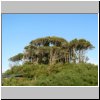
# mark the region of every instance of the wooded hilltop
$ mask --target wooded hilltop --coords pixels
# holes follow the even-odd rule
[[[10,58],[9,60],[15,62],[21,61],[23,59],[24,62],[30,62],[36,64],[51,64],[49,65],[55,64],[60,62],[61,63],[67,63],[65,62],[70,63],[72,62],[77,63],[84,63],[88,61],[89,59],[86,55],[86,51],[89,50],[93,49],[94,47],[88,40],[82,39],[73,39],[73,40],[69,42],[66,40],[60,37],[51,36],[53,37],[47,36],[49,37],[39,38],[35,40],[32,40],[29,44],[29,45],[24,48],[24,52],[22,53],[20,53]]]
[[[53,37],[48,36],[48,37],[39,38],[31,41],[24,49],[24,53],[20,53],[10,58],[9,59],[10,62],[15,64],[9,68],[11,69],[9,69],[3,73],[2,84],[4,86],[98,86],[98,65],[96,65],[89,63],[88,62],[89,59],[86,54],[88,50],[90,50],[94,48],[94,47],[88,40],[82,39],[73,39],[72,41],[68,41],[60,37],[51,36]],[[21,60],[22,64],[18,64]]]

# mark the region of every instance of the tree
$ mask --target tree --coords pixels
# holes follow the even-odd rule
[[[85,56],[86,51],[90,49],[93,49],[94,47],[90,42],[84,39],[79,39],[78,42],[79,40],[77,47],[78,52],[79,50],[79,63],[82,62],[84,62]]]
[[[39,38],[31,41],[28,46],[27,45],[24,49],[24,53],[23,54],[21,53],[10,58],[10,61],[16,62],[22,60],[23,58],[25,62],[27,61],[32,63],[35,64],[55,64],[59,62],[62,63],[72,63],[70,62],[76,63],[78,61],[79,63],[87,61],[86,60],[86,59],[85,55],[86,51],[91,49],[94,48],[92,44],[88,41],[84,39],[73,39],[73,40],[69,42],[66,40],[60,37],[51,36],[53,37],[48,36],[48,37]]]
[[[23,53],[20,53],[16,55],[10,58],[9,57],[9,61],[15,62],[17,65],[19,62],[20,61],[23,59]]]
[[[70,60],[73,60],[74,63],[76,63],[77,57],[77,51],[78,47],[77,49],[79,41],[75,38],[75,40],[74,38],[71,42],[70,40],[69,52],[70,56]]]
[[[58,60],[58,55],[62,54],[61,53],[60,50],[61,48],[65,48],[66,46],[69,47],[67,46],[68,42],[64,39],[59,37],[52,36],[54,37],[37,38],[39,39],[33,40],[29,43],[33,46],[36,46],[37,48],[36,55],[37,53],[37,60],[38,58],[37,62],[39,59],[40,64],[42,62],[43,63],[47,63],[47,62],[51,64],[54,64],[62,59],[61,56]],[[43,51],[44,49],[45,47],[45,52]],[[47,52],[49,53],[44,53]],[[65,55],[64,53],[63,56]],[[41,59],[42,56],[42,61]],[[66,50],[65,51],[66,53]]]
[[[22,60],[23,56],[23,53],[20,53],[10,58],[9,60],[15,62],[15,61],[19,61]]]

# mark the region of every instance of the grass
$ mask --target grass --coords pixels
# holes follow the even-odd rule
[[[81,63],[79,64],[57,64],[50,66],[51,65],[46,65],[40,64],[42,65],[25,64],[21,66],[15,66],[11,68],[12,69],[6,71],[6,72],[2,74],[4,75],[8,75],[23,74],[23,77],[16,77],[6,78],[2,78],[2,85],[5,86],[97,86],[98,84],[98,66],[93,64],[85,64]]]

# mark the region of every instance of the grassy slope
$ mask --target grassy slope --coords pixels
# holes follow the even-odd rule
[[[12,77],[13,78],[3,79],[2,81],[4,86],[34,86],[97,86],[98,84],[98,67],[96,65],[90,64],[63,64],[65,65],[60,64],[52,65],[53,66],[47,65],[35,65],[29,64],[25,64],[21,66],[15,66],[11,69],[6,71],[4,74],[8,75],[19,74],[23,74],[24,76],[20,78],[16,78]]]

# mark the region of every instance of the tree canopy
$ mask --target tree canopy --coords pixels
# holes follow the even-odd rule
[[[23,56],[23,53],[20,53],[10,58],[9,60],[14,62],[22,60]]]
[[[30,62],[34,64],[51,64],[60,63],[58,62],[63,63],[68,63],[75,62],[73,63],[80,62],[78,63],[83,62],[83,63],[87,61],[86,60],[87,56],[85,56],[86,51],[95,47],[87,40],[83,39],[73,39],[73,40],[69,42],[66,40],[60,37],[51,36],[53,37],[48,36],[48,37],[39,38],[31,41],[28,46],[27,46],[23,49],[25,50],[24,53],[19,53],[19,54],[14,56],[10,58],[10,61],[14,61],[12,62],[18,61],[23,59],[25,63],[26,62]]]

